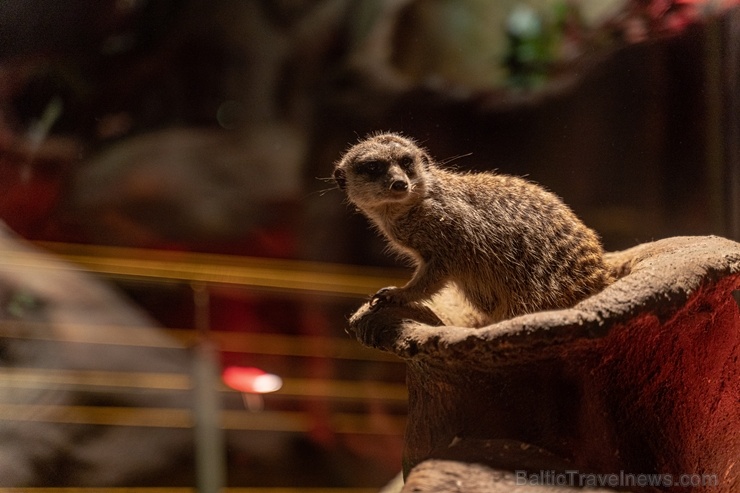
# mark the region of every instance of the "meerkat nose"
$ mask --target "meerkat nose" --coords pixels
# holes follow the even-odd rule
[[[408,183],[404,181],[400,180],[396,180],[390,185],[390,189],[393,191],[400,192],[407,191],[408,189]]]

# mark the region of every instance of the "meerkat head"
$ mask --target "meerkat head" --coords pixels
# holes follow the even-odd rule
[[[384,205],[410,203],[423,197],[426,191],[424,176],[432,160],[426,152],[411,140],[393,133],[386,133],[372,136],[355,145],[347,151],[335,167],[333,177],[339,188],[345,191],[350,201],[361,209],[365,210]]]

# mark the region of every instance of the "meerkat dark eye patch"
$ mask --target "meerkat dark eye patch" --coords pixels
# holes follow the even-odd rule
[[[388,163],[378,160],[370,160],[368,161],[364,161],[358,162],[355,169],[357,173],[365,174],[372,177],[376,177],[382,175],[386,172],[388,167]]]
[[[412,157],[410,156],[404,156],[400,158],[398,162],[400,166],[405,170],[403,171],[408,171],[412,168],[414,161]]]

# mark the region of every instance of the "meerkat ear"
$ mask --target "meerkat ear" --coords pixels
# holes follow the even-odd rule
[[[340,190],[345,190],[346,186],[346,179],[345,170],[341,168],[336,168],[333,174],[333,178],[338,186]]]

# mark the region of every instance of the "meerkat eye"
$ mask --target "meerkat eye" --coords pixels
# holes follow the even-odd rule
[[[375,160],[370,160],[359,163],[358,170],[360,172],[369,175],[374,176],[383,174],[385,172],[387,165],[383,161]]]
[[[409,171],[412,167],[414,162],[412,157],[410,156],[404,156],[399,159],[399,164],[405,171]]]
[[[416,171],[414,166],[415,162],[413,157],[407,155],[402,157],[398,161],[399,165],[408,177],[412,179],[416,177]]]

